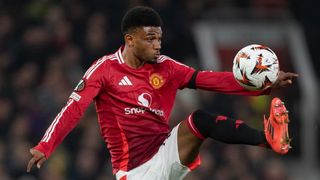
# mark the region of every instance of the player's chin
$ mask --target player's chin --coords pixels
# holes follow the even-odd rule
[[[153,64],[157,63],[157,61],[158,57],[152,57],[154,58],[150,58],[147,62],[151,64]]]

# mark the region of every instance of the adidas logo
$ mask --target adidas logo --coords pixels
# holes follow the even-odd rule
[[[120,81],[118,84],[121,86],[132,86],[133,85],[131,81],[129,80],[127,76],[124,76]]]

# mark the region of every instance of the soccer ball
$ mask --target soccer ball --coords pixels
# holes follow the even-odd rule
[[[239,84],[247,89],[252,90],[262,90],[267,88],[271,86],[276,80],[279,74],[279,63],[276,54],[269,48],[265,46],[256,44],[252,44],[245,47],[240,50],[236,55],[233,62],[233,74],[235,78]]]

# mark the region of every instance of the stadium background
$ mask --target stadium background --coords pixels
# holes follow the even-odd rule
[[[71,0],[56,1],[52,0],[0,0],[0,176],[0,180],[15,179],[23,180],[41,179],[45,180],[76,179],[113,179],[108,153],[99,133],[95,110],[90,107],[78,126],[74,129],[45,164],[40,171],[35,169],[30,175],[25,172],[27,163],[30,157],[28,149],[39,141],[46,129],[65,103],[67,98],[93,60],[107,53],[114,52],[123,43],[120,28],[121,18],[128,8],[137,5],[150,5],[160,13],[164,22],[163,53],[188,65],[203,69],[212,68],[205,65],[209,60],[204,58],[201,42],[195,28],[199,22],[207,24],[215,22],[213,28],[220,29],[220,24],[226,23],[237,25],[248,22],[294,22],[303,32],[302,41],[308,57],[299,61],[311,64],[311,89],[319,90],[319,62],[318,43],[320,39],[320,16],[316,1],[306,0],[302,1],[278,0],[166,0],[93,0],[89,1]],[[271,96],[280,96],[287,102],[292,122],[290,129],[294,147],[288,156],[281,157],[268,150],[247,146],[222,144],[212,140],[205,143],[201,152],[203,161],[201,167],[187,176],[188,180],[214,179],[219,180],[230,179],[254,180],[319,179],[319,119],[304,117],[302,112],[304,96],[304,89],[299,82],[293,86],[284,90],[276,90]],[[221,95],[200,91],[186,90],[179,93],[171,119],[172,126],[185,118],[188,113],[200,107],[212,111],[244,119],[252,126],[262,129],[262,116],[268,109],[269,97],[253,98]],[[275,43],[260,41],[276,51],[284,70],[298,72],[302,76],[310,73],[298,70],[293,57],[294,53],[289,50],[290,40],[286,38],[281,38],[285,45],[279,46]],[[230,63],[238,50],[247,43],[257,43],[248,41],[237,42],[237,44],[219,43],[213,51],[218,53],[218,58],[222,63],[221,70],[231,70]],[[315,101],[320,100],[316,91]],[[250,34],[250,25],[247,29]],[[206,39],[205,33],[202,38]]]

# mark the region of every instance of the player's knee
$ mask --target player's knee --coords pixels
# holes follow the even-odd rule
[[[203,110],[199,109],[195,111],[192,115],[192,117],[193,121],[197,123],[201,121],[204,123],[209,123],[207,122],[215,118],[215,115],[209,113]]]
[[[212,136],[216,134],[223,134],[219,131],[225,131],[236,126],[234,120],[222,115],[219,115],[211,113],[202,110],[198,110],[193,113],[192,117],[192,121],[195,127],[201,135],[202,134],[204,138],[211,136]]]
[[[200,110],[196,110],[192,115],[191,119],[194,126],[197,131],[205,138],[206,138],[210,135],[211,131],[213,131],[215,127],[215,120],[216,120],[218,116],[199,109]]]

